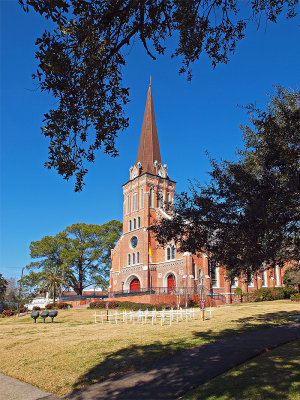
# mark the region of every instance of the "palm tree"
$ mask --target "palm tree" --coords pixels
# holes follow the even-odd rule
[[[48,291],[51,298],[53,298],[53,302],[55,303],[57,293],[59,292],[59,288],[64,284],[64,280],[62,276],[62,271],[60,270],[62,269],[57,266],[52,266],[44,269],[42,273],[39,281],[39,285],[40,289],[43,289]]]

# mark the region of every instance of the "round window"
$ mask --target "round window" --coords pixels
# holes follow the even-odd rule
[[[132,248],[136,248],[138,243],[138,240],[136,236],[135,236],[131,238],[130,243]]]

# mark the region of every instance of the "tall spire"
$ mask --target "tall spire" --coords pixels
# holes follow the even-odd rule
[[[143,123],[142,128],[139,145],[136,162],[141,162],[142,166],[142,172],[146,172],[155,173],[154,161],[156,161],[161,165],[161,160],[159,144],[157,132],[153,102],[152,96],[151,83],[149,86],[147,97]]]

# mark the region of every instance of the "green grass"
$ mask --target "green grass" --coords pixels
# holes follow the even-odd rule
[[[254,358],[238,367],[231,370],[217,377],[179,398],[181,400],[266,400],[270,399],[275,400],[300,400],[300,339],[274,349]]]

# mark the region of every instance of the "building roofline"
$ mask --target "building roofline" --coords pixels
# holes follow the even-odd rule
[[[128,183],[133,181],[138,178],[144,175],[148,175],[158,178],[167,180],[175,184],[176,184],[176,181],[173,180],[168,177],[166,178],[162,178],[155,174],[153,174],[149,172],[145,171],[147,172],[144,172],[140,175],[133,179],[129,179],[127,182],[122,185],[122,187],[123,187],[128,184]]]

